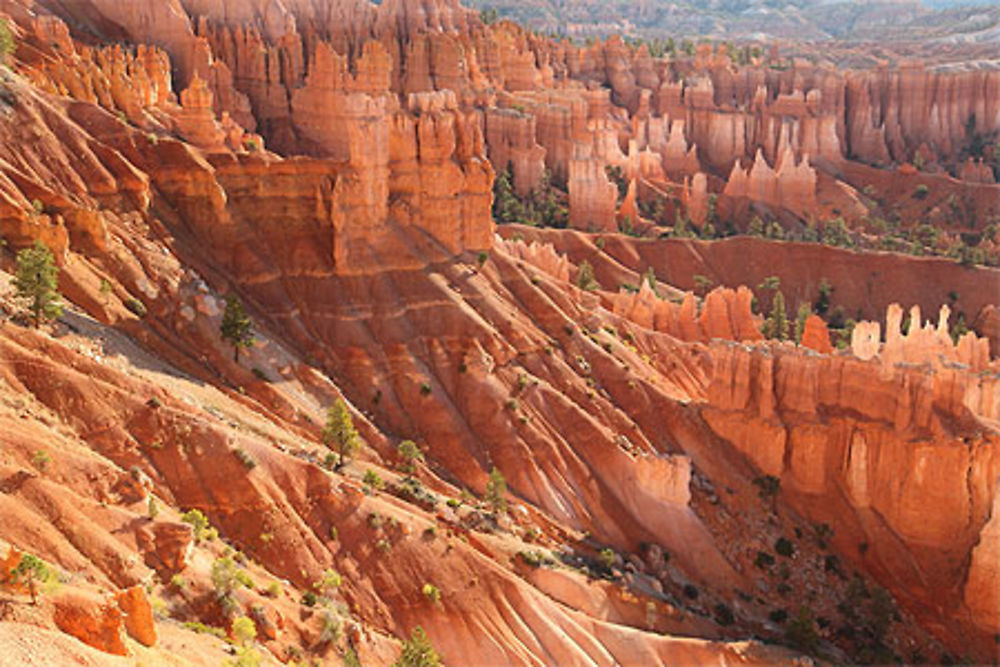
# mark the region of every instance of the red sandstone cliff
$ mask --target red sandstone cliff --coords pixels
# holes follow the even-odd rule
[[[256,585],[237,591],[235,605],[254,620],[263,649],[285,660],[290,646],[329,658],[352,647],[365,663],[391,663],[399,640],[420,623],[449,661],[665,663],[789,661],[790,654],[741,639],[784,636],[769,614],[788,605],[773,573],[753,562],[779,538],[795,536],[797,566],[782,580],[840,625],[851,623],[836,610],[849,584],[832,569],[810,565],[832,554],[889,590],[901,606],[885,640],[908,659],[962,649],[986,657],[997,626],[996,601],[984,585],[994,574],[998,396],[984,342],[972,335],[955,345],[918,321],[903,337],[893,310],[884,347],[869,324],[858,328],[853,354],[834,354],[814,321],[805,348],[762,342],[747,287],[670,300],[699,273],[734,287],[780,273],[790,298],[811,300],[823,276],[834,282],[836,300],[875,318],[890,299],[935,308],[953,288],[969,313],[990,300],[994,272],[916,260],[787,246],[780,257],[803,256],[787,267],[765,241],[639,243],[609,234],[601,248],[577,233],[517,231],[552,243],[495,242],[489,211],[494,159],[512,162],[517,187],[529,187],[543,165],[567,181],[574,225],[613,229],[617,194],[603,167],[618,165],[633,185],[669,176],[689,177],[700,202],[730,172],[747,187],[733,194],[802,213],[811,206],[817,168],[847,158],[844,76],[809,66],[785,72],[731,71],[706,54],[708,74],[681,82],[618,39],[580,49],[553,43],[506,24],[489,29],[455,3],[185,2],[123,4],[93,1],[75,8],[42,2],[90,33],[157,45],[140,51],[83,49],[57,21],[14,13],[20,30],[39,26],[4,84],[19,100],[0,124],[0,231],[15,250],[41,238],[58,252],[63,292],[74,305],[55,337],[10,323],[1,326],[4,541],[33,550],[62,570],[85,573],[86,586],[17,621],[56,628],[110,653],[121,653],[123,631],[166,652],[186,644],[169,623],[153,621],[135,586],[149,581],[177,619],[225,626],[230,619],[212,589],[211,564],[238,548]],[[335,397],[345,397],[366,444],[358,462],[328,471],[318,437],[324,409]],[[237,365],[218,336],[222,293],[239,292],[256,320],[258,342]],[[394,445],[406,437],[420,442],[426,459],[415,474],[434,506],[401,493]],[[482,496],[494,466],[509,481],[510,516],[496,523],[463,490]],[[943,124],[932,114],[887,122],[893,152]],[[329,567],[344,575],[328,606],[315,609],[298,603]],[[195,538],[179,511],[202,510],[229,545]],[[603,290],[584,291],[568,281],[584,258],[593,263]],[[858,279],[872,266],[893,276],[899,264],[929,281]],[[781,479],[781,492],[769,507],[753,484],[763,474]],[[858,653],[851,640],[823,637],[845,661]],[[809,532],[824,522],[834,529],[831,554]],[[370,467],[397,491],[366,488],[361,476]],[[593,557],[604,547],[620,553],[603,575]],[[672,131],[660,144],[649,138],[655,120]],[[342,623],[339,640],[323,639],[326,621]],[[216,659],[220,644],[206,636],[197,647]],[[968,92],[974,104],[989,106],[986,92]],[[636,295],[618,293],[624,282],[642,285]],[[35,442],[56,454],[43,465]],[[632,133],[646,118],[646,140]],[[753,157],[749,174],[734,164]]]

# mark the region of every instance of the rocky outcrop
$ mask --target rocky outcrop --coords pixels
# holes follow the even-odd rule
[[[59,629],[102,651],[116,655],[128,655],[124,639],[125,631],[124,616],[116,604],[105,601],[93,595],[80,592],[68,592],[59,596],[54,602],[54,622]]]
[[[910,311],[909,329],[902,333],[903,309],[897,304],[891,304],[888,308],[886,314],[885,345],[879,346],[880,334],[878,323],[860,322],[852,336],[852,350],[857,357],[868,360],[880,353],[883,364],[893,366],[900,364],[929,364],[941,368],[954,364],[960,364],[974,372],[985,371],[990,364],[989,340],[977,337],[974,332],[966,332],[957,342],[953,342],[949,329],[950,308],[946,305],[941,307],[937,326],[929,322],[923,323],[919,306],[914,306]]]
[[[569,223],[572,228],[587,231],[611,231],[616,229],[615,215],[618,193],[616,186],[608,180],[603,162],[591,157],[580,157],[569,160],[569,175],[567,183],[569,202]]]
[[[519,196],[526,196],[540,183],[545,167],[545,149],[536,143],[536,116],[509,109],[489,109],[485,115],[486,142],[489,158],[495,169],[511,169],[514,191]]]
[[[847,153],[869,162],[885,164],[890,160],[905,162],[921,142],[933,141],[939,153],[953,159],[967,140],[966,124],[971,121],[974,132],[988,132],[995,129],[997,115],[1000,111],[1000,99],[997,95],[1000,73],[990,70],[950,73],[928,72],[920,62],[909,62],[892,71],[887,68],[871,73],[851,73],[844,78],[844,99],[849,110],[844,119]],[[884,105],[883,115],[878,115],[878,105]]]
[[[983,307],[977,315],[973,323],[973,330],[980,336],[988,340],[991,354],[994,358],[1000,355],[1000,310],[994,305],[990,304]]]
[[[530,264],[554,278],[564,282],[570,282],[570,263],[566,257],[556,252],[551,244],[541,244],[533,241],[529,243],[519,240],[500,240],[499,247],[510,256],[518,258]]]
[[[723,192],[724,195],[734,198],[745,198],[780,209],[787,209],[805,218],[817,208],[816,192],[817,186],[817,176],[815,171],[809,164],[808,154],[803,156],[801,163],[797,164],[790,147],[786,147],[774,169],[769,166],[763,157],[762,153],[759,149],[750,168],[744,172],[738,160],[734,165]]]
[[[644,327],[669,334],[680,339],[690,341],[706,341],[716,338],[738,341],[753,341],[763,339],[760,330],[761,319],[751,312],[752,291],[742,286],[737,289],[717,288],[711,291],[700,305],[692,293],[687,293],[680,304],[663,299],[656,295],[648,282],[644,281],[637,292],[615,294],[613,298],[614,312]]]
[[[888,370],[882,364],[838,356],[804,356],[782,346],[760,349],[718,345],[713,347],[714,370],[703,415],[711,428],[749,458],[761,473],[779,477],[809,515],[813,521],[831,521],[837,512],[848,512],[856,518],[839,526],[874,550],[863,560],[913,558],[913,568],[885,568],[886,584],[920,600],[931,598],[954,609],[966,604],[983,628],[995,627],[995,601],[966,587],[965,597],[941,595],[943,590],[958,591],[966,576],[964,567],[948,555],[968,552],[978,541],[979,545],[969,577],[978,582],[991,571],[985,563],[994,522],[987,523],[996,492],[992,481],[1000,471],[1000,442],[994,432],[982,430],[973,416],[995,420],[994,408],[984,411],[968,399],[983,389],[983,379],[965,370],[941,370],[931,377],[904,363]],[[828,503],[830,488],[843,488],[848,504],[838,509]],[[866,518],[870,511],[882,518],[874,523]]]
[[[1000,576],[1000,523],[1000,489],[994,489],[994,499],[989,520],[980,533],[978,542],[972,552],[972,558],[964,588],[964,600],[977,624],[987,632],[994,633],[1000,631],[1000,592],[994,584]]]
[[[816,315],[812,314],[806,318],[800,343],[803,347],[808,348],[823,354],[828,354],[833,351],[827,326],[823,319]]]
[[[129,636],[145,646],[150,647],[155,645],[157,641],[157,634],[153,617],[152,607],[142,587],[136,586],[117,593],[117,603],[124,616],[125,629]]]

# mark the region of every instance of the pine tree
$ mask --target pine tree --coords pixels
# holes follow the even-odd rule
[[[794,339],[796,343],[801,343],[806,321],[809,316],[813,314],[811,306],[808,302],[800,303],[797,314],[794,332]]]
[[[424,455],[414,441],[410,440],[404,440],[397,446],[397,452],[402,462],[401,469],[409,475],[412,475],[415,470],[416,461],[424,461]]]
[[[411,633],[411,638],[403,641],[403,650],[399,659],[394,663],[393,667],[440,667],[441,660],[421,626],[417,626]]]
[[[781,291],[777,291],[774,296],[772,303],[772,308],[770,316],[765,324],[766,329],[765,334],[768,338],[780,340],[787,340],[789,336],[789,326],[783,293]]]
[[[240,348],[251,348],[255,342],[252,333],[253,322],[247,314],[241,301],[237,295],[231,294],[226,297],[226,305],[220,330],[222,338],[230,343],[234,350],[234,362],[239,363]]]
[[[63,314],[58,289],[58,276],[59,270],[55,263],[53,254],[43,242],[36,240],[34,246],[20,251],[17,256],[17,268],[14,283],[17,296],[29,302],[28,308],[32,315],[35,328],[39,327],[43,319],[53,319]]]
[[[589,291],[600,289],[600,285],[596,280],[593,267],[590,263],[585,260],[580,263],[577,278],[577,283],[580,288]]]
[[[646,281],[650,288],[654,293],[658,295],[658,282],[655,271],[653,267],[649,267],[643,276],[644,280]]]
[[[0,19],[0,66],[5,65],[9,57],[16,51],[17,47],[10,29],[10,26],[7,19]]]
[[[506,496],[507,486],[504,476],[496,467],[492,468],[486,488],[485,499],[490,506],[494,514],[502,514],[506,512],[507,506]]]
[[[520,222],[524,216],[524,206],[515,195],[513,189],[510,168],[498,172],[494,181],[494,192],[493,217],[498,223]]]
[[[329,408],[326,423],[322,432],[322,442],[328,447],[336,450],[338,457],[336,469],[342,468],[346,463],[349,457],[355,454],[359,447],[359,438],[348,408],[342,399],[337,399]]]
[[[22,554],[18,564],[9,574],[15,583],[19,582],[23,576],[27,581],[27,585],[32,601],[32,605],[37,605],[37,591],[36,582],[40,580],[44,582],[49,580],[51,573],[46,564],[41,559],[31,554],[26,553]]]

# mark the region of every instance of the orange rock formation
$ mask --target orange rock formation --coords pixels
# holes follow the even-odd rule
[[[849,625],[838,605],[848,594],[847,572],[885,587],[897,608],[883,639],[907,659],[961,650],[989,660],[998,624],[995,595],[1000,393],[986,338],[971,333],[952,343],[947,310],[933,326],[915,308],[904,336],[897,302],[962,307],[989,336],[997,272],[949,262],[760,240],[636,240],[616,234],[508,228],[498,242],[490,213],[494,169],[510,162],[518,192],[530,191],[546,169],[567,186],[572,227],[609,232],[627,214],[637,224],[643,195],[677,188],[693,221],[706,224],[712,193],[805,216],[811,207],[858,198],[836,175],[857,157],[873,163],[908,160],[924,144],[942,161],[957,160],[969,112],[984,133],[998,113],[996,72],[930,73],[916,66],[848,74],[800,62],[784,71],[729,67],[725,54],[706,49],[674,71],[618,38],[579,47],[542,38],[506,22],[489,27],[453,0],[392,0],[379,4],[306,0],[48,1],[9,3],[20,48],[2,84],[18,102],[0,109],[0,232],[15,251],[41,239],[56,251],[68,313],[49,333],[9,321],[0,326],[0,476],[3,540],[74,576],[73,587],[27,613],[24,591],[9,585],[17,616],[0,623],[0,652],[10,645],[10,624],[31,625],[34,638],[56,629],[108,654],[126,655],[126,632],[148,650],[219,664],[222,642],[157,621],[142,585],[176,601],[168,611],[178,619],[226,629],[237,613],[253,620],[263,652],[287,660],[289,647],[326,660],[354,651],[364,664],[391,664],[412,627],[421,625],[448,661],[654,664],[791,662],[796,655],[749,638],[783,639],[769,614],[787,604],[777,581],[814,601],[818,615]],[[814,301],[825,278],[849,314],[873,318],[889,305],[885,329],[864,321],[854,329],[851,352],[834,352],[822,321],[807,319],[802,346],[763,340],[749,287],[778,275],[791,305]],[[325,409],[343,398],[364,443],[356,459],[336,467],[320,431]],[[238,294],[253,317],[256,343],[237,362],[219,334],[224,295]],[[781,537],[796,543],[789,576],[755,564]],[[506,477],[508,514],[496,516],[482,498],[494,468]],[[865,654],[859,640],[830,632],[823,644],[846,662]],[[405,438],[419,443],[424,460],[400,475],[396,447]],[[221,597],[211,574],[229,562],[244,575]],[[604,289],[583,290],[569,282],[586,259]],[[606,170],[618,166],[630,184],[622,208]],[[145,48],[84,47],[96,34]],[[692,291],[698,274],[720,285],[699,300]],[[341,586],[318,586],[330,569],[341,574]],[[781,481],[763,500],[767,474]],[[60,643],[56,662],[74,654]]]

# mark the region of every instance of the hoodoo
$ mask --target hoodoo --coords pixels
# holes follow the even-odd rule
[[[885,25],[885,41],[844,40],[822,2],[770,9],[763,24],[749,2],[711,15],[723,39],[703,40],[675,7],[593,9],[569,2],[549,26],[549,2],[468,9],[455,0],[0,0],[0,607],[0,655],[16,664],[634,665],[996,662],[1000,615],[997,591],[1000,521],[1000,231],[1000,72],[979,43],[1000,25],[1000,11],[920,8],[903,17],[891,2],[856,8],[856,25]]]

